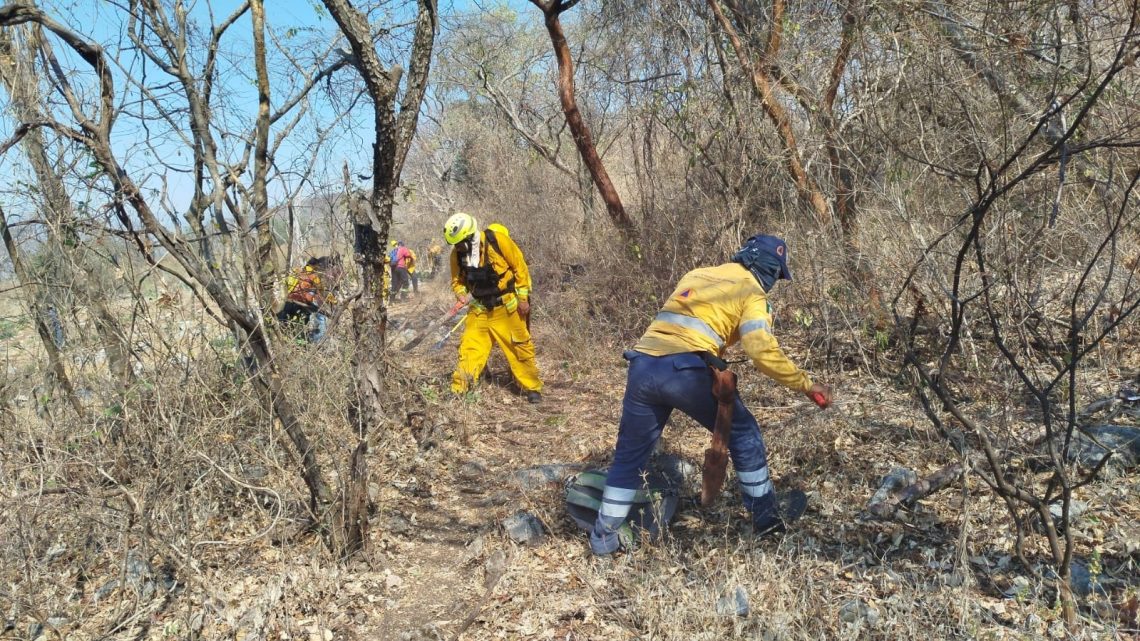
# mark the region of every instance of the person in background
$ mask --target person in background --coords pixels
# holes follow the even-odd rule
[[[406,263],[413,295],[418,295],[418,277],[416,269],[417,267],[417,258],[415,253],[411,248],[407,248],[408,255]],[[400,244],[402,247],[403,243],[401,240]]]
[[[442,248],[438,242],[439,241],[433,239],[428,251],[428,256],[430,271],[430,278],[435,278],[438,273],[441,266],[442,256]]]
[[[390,241],[390,248],[388,257],[392,272],[392,280],[391,291],[393,301],[397,298],[402,299],[405,295],[404,290],[408,288],[410,284],[410,275],[408,271],[407,264],[409,256],[409,250],[399,241],[394,239]]]
[[[327,326],[327,313],[330,307],[336,304],[332,286],[339,278],[340,263],[339,258],[335,257],[312,257],[301,267],[288,276],[286,280],[286,303],[276,318],[282,323],[295,323],[307,328],[313,322],[314,328],[306,333],[307,340],[312,343],[319,342],[324,336]]]

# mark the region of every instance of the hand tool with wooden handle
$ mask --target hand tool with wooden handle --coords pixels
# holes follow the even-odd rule
[[[715,422],[710,446],[705,452],[702,479],[701,506],[707,507],[712,504],[724,484],[729,455],[728,446],[731,435],[733,411],[737,390],[737,378],[735,373],[727,369],[719,369],[710,363],[709,369],[713,377],[712,392],[718,403]]]

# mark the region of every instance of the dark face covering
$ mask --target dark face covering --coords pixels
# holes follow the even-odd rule
[[[776,282],[780,277],[782,268],[777,257],[769,255],[762,255],[756,260],[751,262],[751,264],[744,264],[759,282],[766,293],[769,292]]]
[[[757,280],[765,292],[769,292],[776,282],[782,278],[791,279],[791,275],[781,257],[786,252],[786,248],[782,240],[769,236],[754,236],[748,240],[742,248],[732,257],[733,261],[739,263],[749,270]]]

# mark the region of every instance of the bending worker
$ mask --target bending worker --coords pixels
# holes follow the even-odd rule
[[[832,402],[829,388],[815,383],[784,354],[771,332],[772,312],[766,296],[779,279],[791,280],[785,242],[776,237],[760,235],[750,238],[728,264],[692,270],[685,275],[638,343],[623,355],[630,362],[616,448],[603,493],[602,505],[589,540],[594,554],[613,554],[620,546],[618,531],[629,511],[634,494],[641,488],[643,470],[671,412],[677,408],[711,431],[715,423],[718,403],[712,392],[713,375],[709,367],[725,367],[720,358],[727,347],[739,342],[758,370],[787,387],[804,393],[823,408]],[[729,449],[744,504],[751,513],[754,534],[761,535],[781,531],[806,508],[806,496],[801,492],[788,493],[787,507],[782,515],[767,466],[765,446],[757,422],[737,394],[734,402]]]
[[[489,228],[480,233],[475,219],[467,213],[456,213],[447,220],[444,227],[444,238],[453,248],[450,258],[451,284],[457,299],[470,304],[465,329],[460,341],[458,365],[453,375],[452,391],[463,394],[478,380],[490,355],[493,343],[497,343],[504,352],[515,379],[531,403],[540,403],[542,384],[536,363],[534,346],[524,318],[529,313],[530,275],[523,254],[509,235],[497,234]]]

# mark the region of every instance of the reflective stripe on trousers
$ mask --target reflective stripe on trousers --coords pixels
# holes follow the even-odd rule
[[[620,489],[631,491],[641,488],[641,478],[653,448],[673,410],[680,410],[711,431],[715,421],[717,403],[712,394],[712,376],[703,360],[693,352],[656,357],[630,351],[625,354],[630,363],[617,442],[612,465],[608,473],[605,494],[613,488],[612,501],[604,504],[591,537],[591,546],[600,554],[611,544],[616,545],[614,533],[627,513],[619,510],[622,495],[615,491]],[[776,502],[768,472],[765,446],[756,420],[738,397],[735,402],[729,446],[730,454],[740,482],[742,501],[756,520],[770,519]]]
[[[602,503],[594,529],[590,535],[590,544],[593,552],[600,555],[613,553],[620,547],[620,543],[618,531],[628,515],[637,492],[636,488],[632,489],[613,487],[607,484],[603,490]]]

